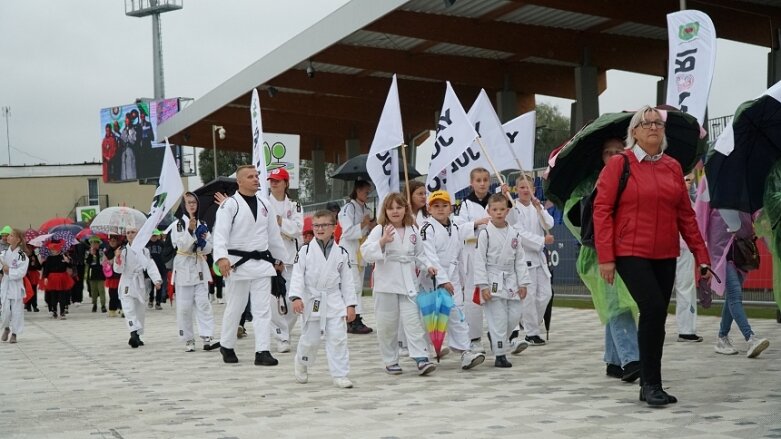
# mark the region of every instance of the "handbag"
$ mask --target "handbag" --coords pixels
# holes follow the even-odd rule
[[[112,277],[114,273],[113,272],[112,264],[110,260],[106,260],[101,263],[103,273],[106,279],[108,279]]]
[[[749,238],[743,238],[735,237],[731,249],[732,260],[735,266],[742,271],[746,272],[758,269],[760,264],[760,257],[756,242],[756,237],[755,235]]]

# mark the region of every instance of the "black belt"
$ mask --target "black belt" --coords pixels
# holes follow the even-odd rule
[[[276,262],[269,250],[263,251],[245,251],[233,249],[229,249],[228,252],[229,255],[238,256],[241,258],[232,266],[233,270],[246,262],[250,260],[264,260],[274,265]]]

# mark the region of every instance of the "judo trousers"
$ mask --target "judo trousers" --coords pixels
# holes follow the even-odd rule
[[[128,327],[128,332],[137,331],[139,335],[143,335],[144,329],[146,304],[144,300],[138,298],[133,295],[122,294],[120,298],[121,304],[121,309],[123,310]]]
[[[325,336],[325,350],[330,373],[333,378],[347,377],[349,373],[349,358],[346,329],[346,322],[344,317],[334,317],[326,319]],[[296,360],[308,367],[314,365],[321,340],[320,327],[320,321],[318,319],[309,321],[303,325],[302,333],[297,346]]]
[[[193,318],[195,315],[198,325],[198,332],[200,337],[212,337],[214,329],[214,320],[211,303],[208,298],[208,288],[206,283],[198,283],[200,284],[186,286],[180,285],[176,285],[176,313],[180,339],[184,341],[194,340],[193,323]]]
[[[237,339],[237,331],[239,323],[248,301],[250,299],[255,341],[255,352],[270,351],[271,317],[271,277],[265,277],[249,280],[235,280],[232,276],[225,279],[226,284],[224,291],[227,301],[224,311],[220,342],[221,346],[230,349],[235,347]]]
[[[541,328],[544,314],[548,304],[552,297],[551,281],[541,266],[528,268],[531,284],[527,285],[527,294],[525,298],[521,300],[522,306],[522,323],[527,336],[539,336],[541,333]]]
[[[6,299],[2,301],[2,309],[0,312],[0,317],[1,321],[0,325],[0,329],[9,328],[12,334],[20,335],[24,329],[24,307],[22,299]]]
[[[398,330],[399,320],[403,322],[404,331],[408,341],[410,358],[428,358],[427,346],[428,338],[424,332],[417,303],[407,295],[390,293],[384,293],[374,291],[375,305],[375,316],[377,324],[377,333],[379,348],[383,363],[387,366],[398,364],[399,360],[398,347]]]
[[[697,308],[697,299],[695,281],[695,274],[694,270],[695,262],[693,254],[688,250],[682,249],[676,263],[676,274],[674,286],[676,301],[676,321],[679,334],[696,334]]]
[[[521,317],[522,311],[522,305],[520,301],[493,297],[492,299],[484,303],[484,307],[491,341],[491,349],[495,355],[505,355],[510,352],[510,347],[509,336]]]

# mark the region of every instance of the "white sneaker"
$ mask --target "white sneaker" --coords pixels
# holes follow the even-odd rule
[[[186,342],[185,351],[186,352],[194,352],[195,350],[195,340],[189,340]]]
[[[461,369],[466,370],[473,368],[478,365],[484,362],[485,358],[485,354],[477,352],[468,351],[464,351],[461,356]]]
[[[308,373],[307,366],[303,364],[296,360],[294,363],[294,371],[296,383],[297,382],[301,384],[304,384],[308,382]]]
[[[208,297],[209,303],[214,303],[215,299],[215,295],[213,294],[209,294]]]
[[[762,338],[758,338],[753,333],[748,341],[747,358],[755,358],[759,356],[761,352],[765,350],[769,345],[769,340]]]
[[[487,352],[486,351],[483,347],[481,340],[474,340],[476,341],[471,341],[469,350],[473,352],[477,352],[485,354]]]
[[[739,353],[734,347],[731,342],[731,340],[727,337],[719,337],[717,343],[715,347],[715,352],[720,354],[729,355],[734,355]]]
[[[218,300],[218,304],[225,304],[225,303],[224,299],[220,298]]]
[[[334,378],[333,382],[336,387],[343,388],[351,388],[353,387],[353,383],[346,377],[340,377],[338,378]]]
[[[520,354],[522,352],[529,347],[529,343],[524,340],[514,339],[516,340],[514,340],[510,342],[511,346],[511,354],[516,355]]]
[[[277,351],[280,353],[285,353],[290,352],[291,348],[289,341],[285,340],[277,342]]]

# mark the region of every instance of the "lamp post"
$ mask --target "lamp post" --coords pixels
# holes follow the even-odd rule
[[[213,125],[212,126],[213,153],[214,177],[215,180],[218,176],[217,167],[216,137],[218,134],[220,139],[225,139],[226,135],[226,131],[223,126]]]

